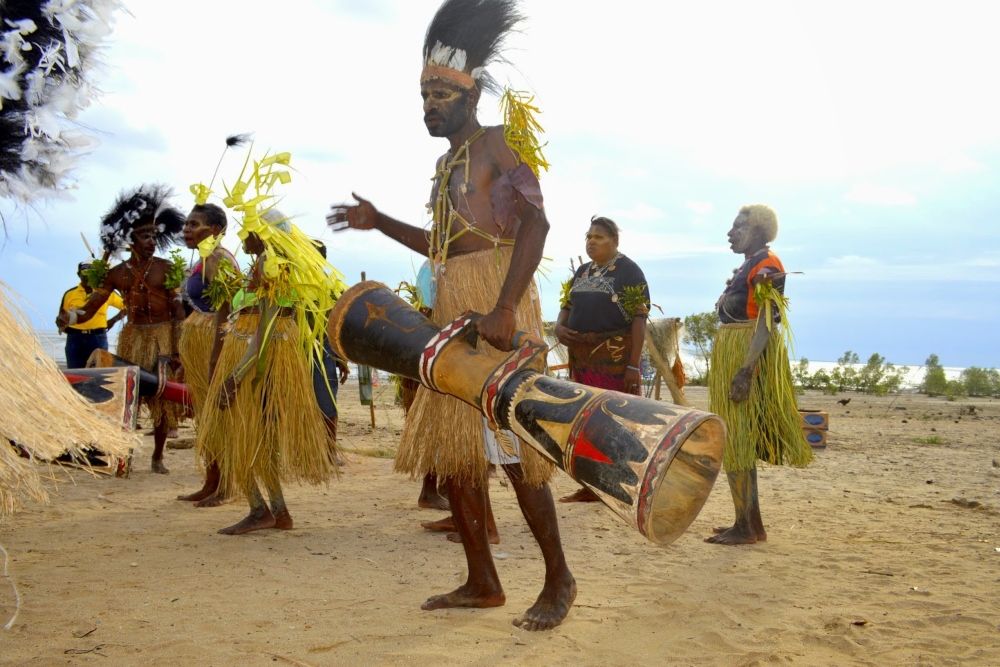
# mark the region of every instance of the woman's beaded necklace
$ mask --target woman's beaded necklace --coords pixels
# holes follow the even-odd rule
[[[618,302],[618,296],[615,292],[612,284],[603,276],[615,270],[615,264],[622,256],[620,252],[617,252],[609,261],[602,265],[598,265],[596,261],[592,263],[588,273],[591,279],[598,280],[607,287],[611,295],[611,300],[614,304]]]
[[[617,252],[609,261],[602,265],[598,265],[595,261],[592,264],[589,272],[591,277],[598,278],[609,272],[614,271],[616,261],[621,258],[621,253]]]

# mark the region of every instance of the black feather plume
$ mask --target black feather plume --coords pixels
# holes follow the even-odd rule
[[[243,133],[239,134],[235,134],[227,136],[226,141],[227,148],[236,148],[241,147],[249,143],[252,138],[252,133]]]
[[[425,36],[423,51],[425,63],[437,44],[464,50],[467,58],[465,72],[469,73],[476,68],[507,61],[502,54],[507,36],[525,19],[520,12],[518,0],[445,0],[432,19]],[[491,92],[500,93],[500,88],[488,73],[484,72],[478,79],[480,87]]]
[[[172,189],[162,184],[145,184],[135,188],[124,191],[119,194],[112,208],[101,218],[100,233],[101,244],[106,252],[114,252],[126,249],[132,243],[131,232],[140,227],[155,224],[157,229],[157,246],[160,251],[165,251],[176,243],[185,223],[186,217],[178,208],[167,205],[167,201],[173,194]]]

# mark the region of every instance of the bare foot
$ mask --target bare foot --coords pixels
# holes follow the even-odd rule
[[[274,527],[283,530],[291,530],[293,527],[293,521],[288,509],[283,509],[274,516]]]
[[[758,540],[756,533],[750,528],[736,525],[721,533],[708,537],[703,541],[713,544],[731,545],[750,544],[755,544]]]
[[[513,625],[529,631],[538,631],[551,629],[559,625],[565,618],[577,595],[577,588],[575,580],[570,575],[568,579],[553,585],[546,584],[533,606],[527,610],[523,616],[512,621]]]
[[[755,528],[756,534],[756,542],[762,542],[767,540],[767,535],[763,528]],[[731,530],[732,530],[733,526],[722,526],[718,527],[713,527],[713,534],[724,534]]]
[[[500,544],[501,541],[498,533],[494,531],[495,532],[488,532],[488,539],[489,543],[495,545]],[[446,537],[448,540],[454,543],[462,543],[461,535],[457,532],[449,532]]]
[[[153,472],[159,474],[168,474],[169,472],[162,460],[163,459],[153,459],[151,467]]]
[[[167,439],[177,439],[179,436],[179,432],[177,428],[173,428],[169,430],[168,431],[166,438],[167,436]]]
[[[431,509],[435,509],[445,511],[450,511],[450,504],[448,500],[436,492],[426,494],[422,493],[418,499],[418,505],[420,508]]]
[[[425,529],[436,532],[453,532],[457,530],[454,520],[451,516],[432,522],[421,522],[421,526]]]
[[[559,498],[559,502],[563,503],[586,502],[596,502],[601,499],[592,491],[589,488],[583,487],[573,493],[565,497]]]
[[[262,511],[252,510],[250,514],[237,524],[226,528],[220,529],[217,533],[228,535],[239,535],[258,530],[275,527],[275,518],[268,509]]]
[[[421,605],[421,609],[426,610],[461,607],[468,608],[482,608],[502,606],[505,602],[505,596],[501,588],[493,589],[478,590],[467,583],[452,592],[431,597]]]
[[[418,499],[418,506],[422,508],[450,511],[450,504],[447,498],[439,493],[438,488],[438,478],[435,473],[429,472],[424,476],[420,493]]]
[[[232,497],[225,497],[218,495],[216,492],[198,502],[194,503],[194,506],[198,508],[203,508],[216,507],[231,503],[235,499]]]
[[[213,496],[215,492],[215,488],[209,486],[207,482],[202,489],[190,494],[177,496],[176,500],[187,501],[195,501],[193,502],[202,501]]]

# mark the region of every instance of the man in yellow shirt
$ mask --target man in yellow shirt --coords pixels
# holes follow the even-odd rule
[[[88,321],[64,328],[67,338],[65,349],[67,368],[83,368],[93,351],[97,349],[108,350],[107,331],[126,315],[123,301],[117,293],[112,292],[106,303],[102,306],[95,316]],[[85,272],[91,267],[91,262],[85,261],[78,264],[79,285],[67,291],[63,296],[59,315],[76,310],[82,310],[93,290],[87,283]],[[120,311],[108,321],[107,317],[108,305]]]

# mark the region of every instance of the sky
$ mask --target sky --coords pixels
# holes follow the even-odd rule
[[[797,356],[832,362],[850,348],[865,360],[876,351],[898,365],[919,366],[933,352],[948,366],[1000,366],[1000,92],[996,86],[998,3],[796,2],[575,2],[524,0],[525,29],[510,40],[509,65],[490,68],[496,79],[537,96],[550,168],[541,178],[551,230],[546,243],[548,277],[540,279],[544,316],[555,318],[560,282],[569,275],[569,260],[585,254],[583,239],[593,214],[610,216],[622,227],[620,249],[644,269],[654,301],[668,317],[710,311],[740,258],[729,251],[726,234],[742,204],[764,202],[776,209],[782,227],[772,247],[793,275],[786,286]],[[24,208],[0,201],[8,235],[0,252],[0,278],[23,296],[36,327],[51,330],[61,294],[75,284],[75,264],[87,257],[80,232],[96,247],[99,220],[121,189],[156,180],[176,187],[175,204],[186,211],[193,204],[188,185],[210,179],[228,133],[255,132],[255,152],[291,151],[294,173],[280,206],[306,232],[327,242],[331,262],[353,283],[362,272],[391,286],[412,278],[423,259],[375,232],[329,232],[323,219],[330,206],[359,193],[391,216],[423,226],[434,163],[448,143],[426,135],[419,93],[422,39],[438,0],[348,0],[264,2],[129,0],[106,49],[101,97],[79,120],[101,139],[100,147],[80,162],[70,200]],[[238,175],[244,154],[229,153],[219,174],[228,183]],[[484,124],[498,123],[497,99],[484,95],[478,115]]]

